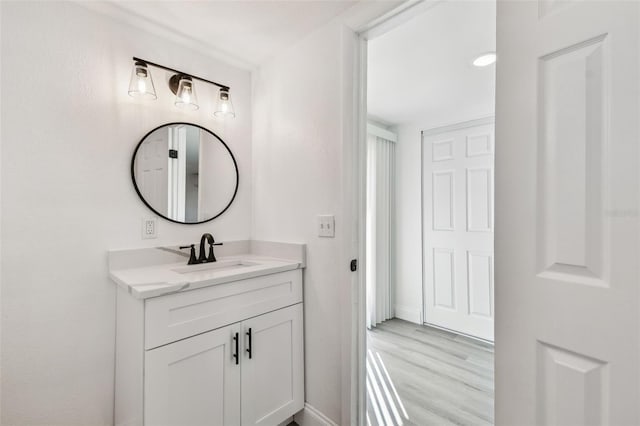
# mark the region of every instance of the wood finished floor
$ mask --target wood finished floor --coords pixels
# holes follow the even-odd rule
[[[372,426],[413,425],[423,426],[436,425],[494,425],[494,351],[492,345],[434,328],[415,324],[397,319],[392,319],[367,332],[367,421]]]

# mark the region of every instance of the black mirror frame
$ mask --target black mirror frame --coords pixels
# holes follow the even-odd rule
[[[131,177],[134,188],[139,197],[148,208],[157,215],[173,223],[188,225],[195,225],[205,223],[215,219],[227,211],[235,199],[238,191],[239,183],[239,171],[237,162],[232,152],[226,143],[217,135],[213,132],[197,124],[185,122],[170,122],[158,126],[145,134],[137,145],[133,153],[131,163]],[[167,217],[153,208],[144,198],[137,184],[135,177],[135,161],[137,153],[146,138],[158,129],[173,125],[188,125],[196,127],[214,136],[225,148],[231,157],[235,168],[236,178],[236,184],[233,195],[224,209],[214,216],[206,220],[198,222],[181,222]]]

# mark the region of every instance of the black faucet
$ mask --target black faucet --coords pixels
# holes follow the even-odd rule
[[[191,244],[186,246],[181,246],[180,249],[185,249],[190,248],[190,257],[188,263],[188,265],[204,263],[215,262],[217,261],[213,250],[213,246],[219,246],[224,244],[222,243],[216,243],[213,237],[210,233],[206,233],[201,236],[199,257],[196,259],[195,250],[195,244]],[[209,252],[208,256],[205,256],[205,242],[209,242]]]
[[[219,246],[224,244],[222,243],[216,243],[213,237],[210,233],[206,233],[202,235],[200,242],[200,251],[198,261],[200,263],[216,262],[217,260],[214,254],[213,246],[215,245]],[[205,257],[205,250],[204,246],[206,241],[209,245],[209,253],[207,257]]]

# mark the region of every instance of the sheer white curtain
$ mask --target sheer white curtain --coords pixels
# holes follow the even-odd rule
[[[367,169],[367,216],[366,220],[367,244],[366,250],[367,266],[366,274],[367,284],[367,327],[370,328],[394,316],[394,295],[393,280],[394,274],[392,258],[393,248],[395,197],[394,193],[395,171],[395,142],[369,133],[368,138]]]

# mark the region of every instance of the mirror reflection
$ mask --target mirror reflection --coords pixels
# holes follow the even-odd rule
[[[157,214],[175,222],[191,224],[209,221],[223,213],[230,205],[235,197],[238,185],[238,171],[236,161],[228,147],[217,135],[197,125],[185,123],[171,123],[159,127],[148,133],[139,143],[133,156],[131,170],[134,185],[143,202]]]

